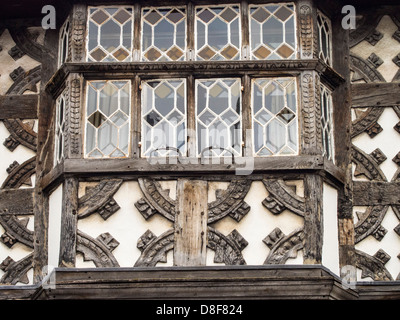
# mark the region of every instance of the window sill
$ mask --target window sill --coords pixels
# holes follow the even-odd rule
[[[235,163],[223,163],[223,159],[219,164],[207,163],[209,164],[201,164],[199,158],[197,164],[189,161],[185,163],[152,163],[147,159],[66,159],[54,168],[46,175],[42,178],[40,187],[44,189],[48,189],[61,181],[65,175],[81,177],[90,177],[90,179],[95,179],[100,176],[112,176],[116,175],[124,179],[131,180],[143,176],[163,177],[168,176],[169,179],[182,176],[197,176],[206,177],[212,180],[220,180],[227,179],[228,176],[233,176],[257,180],[262,175],[266,174],[270,175],[279,174],[279,176],[285,175],[291,178],[309,173],[313,173],[322,175],[336,184],[342,185],[345,180],[345,172],[330,161],[326,160],[322,156],[312,155],[301,155],[297,156],[286,156],[258,158],[236,158]]]
[[[190,61],[168,62],[134,62],[112,63],[95,62],[73,63],[65,63],[56,72],[46,85],[46,90],[56,97],[62,87],[65,80],[69,74],[74,73],[82,74],[86,78],[94,79],[99,78],[116,79],[129,77],[136,75],[147,77],[158,76],[160,72],[172,75],[186,76],[192,74],[207,75],[228,75],[233,73],[240,76],[241,75],[255,72],[257,76],[265,76],[272,75],[272,72],[283,72],[290,74],[313,70],[320,72],[324,80],[333,88],[337,86],[344,81],[344,78],[321,60],[315,59],[298,59],[294,60],[251,60],[229,61]]]

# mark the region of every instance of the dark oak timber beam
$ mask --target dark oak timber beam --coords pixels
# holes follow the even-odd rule
[[[358,206],[381,205],[400,205],[400,182],[383,182],[361,181],[353,181],[353,205]]]
[[[354,84],[351,86],[352,92],[352,107],[362,107],[385,106],[391,106],[400,104],[400,83],[363,83],[361,84]]]
[[[29,188],[27,189],[20,189],[2,190],[0,193],[0,214],[30,215],[34,214],[34,188]]]
[[[30,94],[28,95],[0,95],[0,120],[9,119],[37,119],[38,95],[34,94]]]

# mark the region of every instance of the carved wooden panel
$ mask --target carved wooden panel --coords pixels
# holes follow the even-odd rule
[[[354,231],[355,252],[354,263],[357,268],[362,270],[361,280],[365,278],[374,280],[385,281],[393,280],[395,275],[400,272],[400,265],[396,246],[398,234],[399,217],[397,209],[397,200],[400,190],[397,184],[398,159],[397,157],[400,146],[398,126],[400,115],[398,108],[398,86],[394,83],[384,83],[398,81],[399,67],[397,63],[397,56],[400,46],[397,36],[400,25],[396,13],[383,9],[372,12],[360,12],[358,27],[350,32],[351,59],[353,106],[352,141],[353,145],[351,151],[353,166],[353,179]]]

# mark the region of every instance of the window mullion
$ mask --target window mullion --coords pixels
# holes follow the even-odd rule
[[[246,74],[242,78],[242,139],[244,143],[242,150],[242,155],[245,157],[253,157],[252,133],[251,98],[251,80],[250,76]]]
[[[195,7],[193,3],[189,2],[187,6],[187,54],[186,56],[188,61],[196,60],[195,59],[195,28]]]
[[[242,2],[241,0],[241,6],[240,11],[241,9],[241,17],[242,37],[242,43],[241,45],[242,55],[241,55],[243,60],[247,60],[250,59],[249,38],[249,27],[248,6],[248,2],[247,0],[243,0]]]
[[[140,90],[141,80],[137,74],[133,80],[133,84],[131,102],[132,100],[131,107],[132,112],[131,135],[131,149],[132,151],[131,156],[136,159],[140,158],[140,154],[141,152],[140,148],[141,136],[141,94]]]
[[[140,4],[136,3],[134,6],[134,28],[133,51],[132,60],[135,61],[140,61],[141,57],[141,8]]]
[[[189,75],[187,79],[187,156],[191,158],[197,157],[196,150],[196,143],[197,145],[196,136],[196,123],[195,90],[195,80],[193,75]]]

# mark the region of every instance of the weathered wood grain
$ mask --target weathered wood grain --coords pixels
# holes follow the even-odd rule
[[[387,182],[365,181],[353,181],[353,205],[356,206],[383,205],[400,205],[400,182]]]
[[[34,193],[34,188],[28,188],[26,189],[16,189],[4,190],[0,191],[0,214],[30,215],[34,215],[34,205],[33,201]]]
[[[75,177],[65,178],[63,186],[63,196],[61,226],[62,224],[61,233],[60,245],[59,266],[62,267],[74,267],[75,265],[77,238],[78,198],[78,181]]]
[[[33,94],[25,95],[0,95],[0,120],[7,119],[37,119],[38,105],[38,95]]]
[[[388,106],[400,105],[400,83],[361,83],[359,84],[352,84],[351,88],[352,96],[352,106],[356,107]]]
[[[322,207],[323,203],[322,194],[323,182],[321,177],[316,175],[307,175],[304,179],[304,194],[305,202],[304,225],[304,248],[303,246],[304,254],[304,264],[320,264],[322,260],[323,232],[323,211]]]
[[[206,264],[207,225],[208,184],[207,181],[197,180],[179,179],[177,183],[177,205],[175,217],[175,230],[174,235],[175,239],[174,246],[174,266],[200,266]]]

